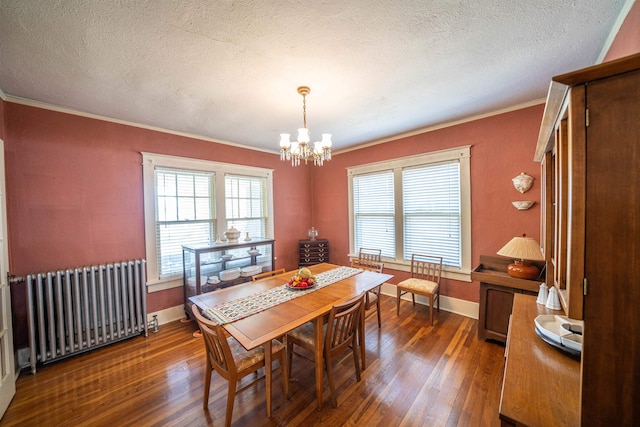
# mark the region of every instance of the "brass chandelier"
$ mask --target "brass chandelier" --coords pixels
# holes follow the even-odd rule
[[[322,140],[310,144],[310,133],[306,123],[306,97],[310,92],[310,88],[306,86],[297,87],[297,91],[303,98],[303,128],[298,129],[297,141],[290,141],[290,134],[286,133],[280,134],[281,160],[286,161],[291,160],[292,167],[299,166],[302,160],[306,164],[312,160],[315,166],[322,166],[324,161],[331,161],[331,134],[322,134]]]

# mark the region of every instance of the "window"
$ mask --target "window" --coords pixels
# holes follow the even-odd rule
[[[156,204],[156,245],[159,273],[160,278],[175,276],[182,274],[182,245],[205,245],[215,240],[215,211],[213,190],[215,183],[215,174],[186,171],[176,171],[157,168],[155,172]]]
[[[145,232],[148,283],[150,292],[182,285],[182,245],[208,245],[232,226],[253,237],[273,237],[272,170],[252,167],[147,153],[143,153]]]
[[[394,268],[406,269],[413,253],[422,253],[442,256],[445,269],[451,277],[468,281],[471,267],[470,196],[470,146],[462,147],[355,167],[348,170],[350,198],[350,239],[351,253],[356,253],[360,247],[380,248],[386,264]],[[456,278],[457,273],[464,275]]]

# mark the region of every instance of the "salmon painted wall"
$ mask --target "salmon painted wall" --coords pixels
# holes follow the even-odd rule
[[[332,262],[343,264],[348,263],[349,244],[348,235],[348,185],[346,168],[359,165],[466,145],[471,145],[472,262],[473,266],[478,265],[480,254],[493,255],[513,237],[524,233],[539,240],[540,230],[540,215],[539,202],[527,211],[516,210],[510,202],[518,200],[529,200],[540,201],[540,164],[533,161],[534,153],[544,106],[540,105],[405,138],[334,156],[333,160],[321,168],[315,169],[313,178],[314,196],[313,223],[319,230],[320,236],[329,239]],[[474,302],[479,301],[479,282],[470,283],[444,279],[441,294]],[[511,180],[522,171],[536,178],[532,187],[524,196],[515,189]],[[391,283],[395,283],[407,277],[407,273],[389,270],[395,276]]]
[[[604,62],[608,61],[640,52],[640,2],[636,1],[629,11],[625,19],[605,57]]]
[[[305,236],[310,223],[310,210],[303,208],[311,203],[310,186],[311,168],[293,168],[276,155],[129,126],[5,102],[5,142],[10,260],[11,274],[20,275],[57,269],[145,257],[143,199],[141,151],[249,165],[274,169],[274,211],[276,267],[297,268],[298,239]],[[20,337],[26,338],[26,288],[24,284],[12,287],[16,343],[20,349]],[[182,304],[182,288],[175,288],[148,294],[148,312]]]

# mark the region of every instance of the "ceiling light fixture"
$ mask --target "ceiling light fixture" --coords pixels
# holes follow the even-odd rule
[[[290,134],[284,133],[280,135],[281,160],[286,161],[291,160],[292,166],[299,166],[302,159],[306,164],[313,159],[314,165],[322,166],[324,161],[331,161],[331,134],[322,134],[322,140],[314,143],[310,145],[310,133],[306,123],[306,97],[310,92],[310,88],[305,86],[297,87],[297,91],[303,98],[303,128],[298,128],[298,134],[297,141],[290,142]]]

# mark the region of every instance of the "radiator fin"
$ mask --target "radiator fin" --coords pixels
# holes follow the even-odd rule
[[[30,353],[32,374],[36,372],[36,363],[44,364],[141,334],[148,335],[148,329],[145,292],[146,288],[145,259],[114,263],[27,275],[27,281]]]

